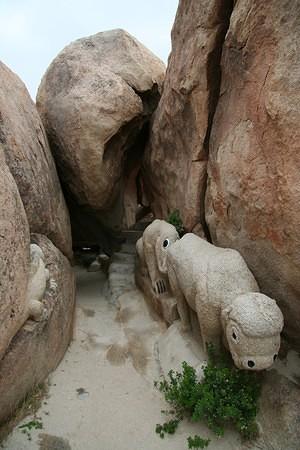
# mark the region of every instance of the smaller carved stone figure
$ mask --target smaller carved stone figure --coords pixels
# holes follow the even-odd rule
[[[30,244],[30,259],[31,259],[27,292],[28,317],[36,321],[45,320],[47,317],[47,313],[46,309],[41,301],[43,298],[46,288],[47,281],[49,280],[49,272],[45,265],[44,259],[45,259],[42,249],[36,244]]]
[[[167,267],[166,263],[167,251],[172,244],[180,238],[174,226],[162,220],[156,219],[146,228],[142,237],[137,241],[136,248],[139,261],[139,269],[144,277],[150,277],[153,291],[158,296],[167,292],[168,288]]]

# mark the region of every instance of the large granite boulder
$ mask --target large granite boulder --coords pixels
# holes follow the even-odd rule
[[[223,40],[229,20],[230,9],[225,1],[213,0],[180,0],[175,22],[172,31],[172,50],[169,60],[163,92],[159,105],[154,115],[154,119],[150,134],[150,142],[146,149],[144,171],[151,207],[157,217],[166,218],[170,212],[178,209],[186,229],[190,231],[204,222],[203,200],[206,183],[206,169],[208,154],[208,144],[212,119],[218,94],[220,76],[219,63]]]
[[[6,164],[1,143],[0,144],[0,250],[0,360],[13,337],[26,320],[27,316],[26,298],[30,259],[29,250],[30,239],[29,228],[24,208],[15,182]]]
[[[164,77],[165,68],[162,62],[134,38],[123,30],[113,30],[80,39],[70,44],[54,59],[43,78],[37,94],[37,106],[43,120],[70,203],[75,205],[75,216],[93,215],[108,227],[120,226],[123,214],[123,200],[122,195],[125,183],[124,176],[141,156],[147,123],[158,102]]]
[[[23,82],[0,61],[0,143],[4,150],[6,161],[17,184],[26,212],[31,232],[43,233],[48,236],[63,253],[69,257],[72,257],[72,246],[71,231],[68,213],[58,178],[54,161],[52,156],[41,120],[34,104]]]
[[[75,283],[74,274],[68,260],[44,235],[31,235],[32,241],[40,246],[45,256],[45,262],[50,274],[50,278],[45,294],[44,303],[48,311],[48,320],[37,322],[28,320],[14,337],[3,358],[0,362],[0,423],[8,418],[25,396],[37,385],[44,381],[50,372],[54,370],[64,355],[72,337],[74,304],[75,300]]]
[[[296,0],[289,1],[271,0],[267,2],[256,0],[242,0],[236,3],[231,19],[222,54],[222,85],[210,139],[209,176],[206,203],[206,219],[214,244],[231,247],[240,251],[254,274],[263,292],[277,300],[284,315],[287,334],[300,349],[300,155],[299,147],[300,137],[300,72],[299,68],[300,52],[300,3]]]

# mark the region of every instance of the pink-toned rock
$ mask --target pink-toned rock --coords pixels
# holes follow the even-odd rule
[[[67,258],[44,236],[33,234],[32,241],[40,246],[45,256],[46,265],[50,273],[50,277],[45,294],[44,303],[48,311],[49,319],[39,322],[34,322],[29,319],[14,337],[4,356],[0,362],[0,423],[7,419],[24,398],[34,387],[43,382],[50,372],[54,370],[64,355],[72,337],[75,294],[75,283],[74,274]]]
[[[206,219],[214,243],[235,248],[241,252],[258,281],[262,291],[277,300],[284,315],[287,335],[300,347],[300,155],[299,147],[300,137],[300,72],[299,68],[300,52],[299,42],[300,36],[300,3],[295,0],[289,1],[271,0],[267,2],[256,0],[241,0],[235,4],[222,55],[222,86],[213,125],[210,144],[209,177],[206,205]]]
[[[150,135],[150,142],[146,150],[144,171],[151,207],[157,217],[166,218],[170,212],[178,209],[186,229],[190,231],[199,223],[203,223],[203,200],[206,183],[206,171],[209,135],[212,116],[218,91],[220,74],[218,63],[220,56],[222,40],[228,23],[229,9],[226,1],[214,0],[180,0],[175,22],[172,31],[172,50],[169,60],[163,93],[157,110],[154,115],[154,119]]]
[[[30,242],[29,227],[23,205],[15,182],[6,164],[1,144],[0,145],[0,360],[13,337],[23,324],[27,317],[27,310],[26,299],[30,260],[29,255],[29,246]]]
[[[52,156],[41,120],[34,104],[24,84],[16,75],[0,62],[0,143],[4,150],[6,161],[18,187],[27,216],[31,232],[46,234],[64,254],[71,258],[72,254],[72,246],[71,231],[68,213]]]

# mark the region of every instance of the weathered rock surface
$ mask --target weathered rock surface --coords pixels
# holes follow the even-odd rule
[[[54,161],[52,156],[41,120],[25,86],[19,78],[0,61],[0,142],[4,150],[7,163],[16,182],[25,208],[31,232],[43,233],[48,236],[65,255],[71,258],[72,252],[71,230],[68,213],[58,178]]]
[[[268,2],[242,0],[236,3],[225,42],[222,57],[222,87],[211,134],[209,166],[209,178],[206,202],[206,219],[214,244],[236,248],[240,251],[254,274],[263,292],[277,300],[284,315],[287,335],[300,346],[300,182],[299,122],[300,118],[300,77],[299,64],[300,48],[298,44],[300,37],[300,2],[272,0]]]
[[[186,229],[190,231],[203,220],[204,212],[202,203],[206,184],[206,171],[209,135],[212,117],[218,92],[220,75],[218,62],[220,58],[221,46],[228,24],[230,2],[217,0],[180,0],[178,10],[172,32],[172,51],[170,57],[162,96],[154,117],[153,125],[150,134],[150,142],[146,150],[144,174],[148,188],[151,207],[157,217],[166,218],[170,212],[178,209]]]
[[[75,282],[73,272],[67,259],[44,235],[32,235],[32,241],[38,244],[44,252],[47,267],[50,273],[50,280],[46,290],[44,302],[49,314],[49,320],[39,322],[27,321],[13,339],[0,363],[0,422],[8,418],[20,402],[31,389],[43,381],[46,377],[59,363],[65,352],[72,336],[73,315],[75,295]],[[20,289],[16,282],[12,284]]]
[[[5,162],[5,157],[0,143],[0,251],[0,360],[13,337],[26,320],[27,309],[26,304],[26,295],[30,261],[29,248],[30,241],[29,228],[23,205],[15,182]]]
[[[298,450],[300,441],[300,387],[272,370],[267,375],[264,381],[260,402],[260,409],[257,420],[260,426],[261,437],[253,448],[268,450],[279,449]]]
[[[142,149],[135,145],[136,141],[142,142],[146,124],[159,99],[159,93],[164,77],[165,68],[163,63],[134,38],[123,30],[112,30],[77,40],[65,48],[54,60],[47,71],[40,85],[37,98],[37,105],[42,117],[61,174],[67,190],[74,201],[88,214],[100,217],[102,222],[109,226],[120,225],[123,213],[122,197],[121,193],[124,185],[123,175],[130,166],[133,160],[137,160]]]

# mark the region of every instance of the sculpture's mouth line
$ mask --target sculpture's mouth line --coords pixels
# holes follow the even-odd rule
[[[236,366],[241,370],[258,371],[266,370],[273,366],[273,362],[274,362],[272,358],[267,358],[270,360],[267,362],[263,362],[259,361],[258,362],[256,358],[247,357],[242,359],[236,355],[232,355]]]

